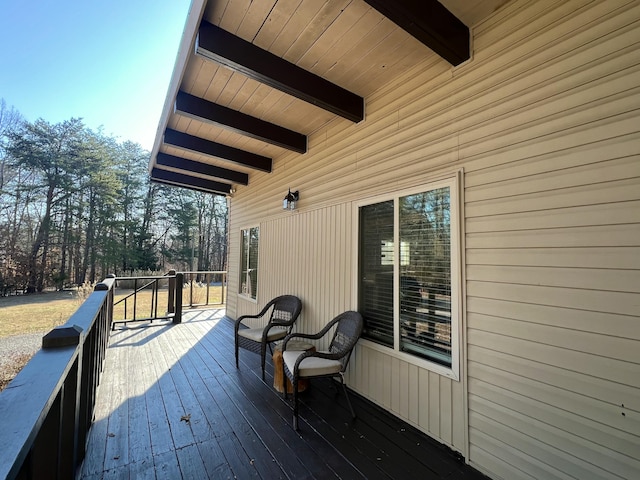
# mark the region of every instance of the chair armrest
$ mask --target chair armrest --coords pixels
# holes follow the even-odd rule
[[[273,301],[267,304],[259,313],[251,315],[252,314],[243,315],[237,318],[235,322],[235,332],[237,333],[238,330],[241,323],[244,319],[257,318],[261,318],[269,309],[272,305]]]
[[[331,321],[322,329],[318,333],[314,334],[294,333],[288,335],[283,341],[282,347],[282,351],[286,351],[286,344],[290,338],[295,337],[311,339],[318,339],[326,335],[329,330],[339,321],[339,317],[337,317]]]
[[[283,340],[282,345],[282,349],[283,353],[286,349],[286,346],[289,340],[293,339],[294,338],[317,339],[321,337],[323,335],[316,334],[294,333],[289,333]]]
[[[237,318],[234,323],[234,331],[236,334],[239,330],[240,325],[241,325],[243,320],[249,318],[259,318],[258,315],[244,315]]]

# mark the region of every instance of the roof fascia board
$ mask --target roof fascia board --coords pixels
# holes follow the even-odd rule
[[[167,93],[157,128],[149,164],[149,174],[154,165],[154,161],[162,143],[162,138],[164,130],[168,124],[169,118],[173,111],[174,101],[175,95],[178,90],[187,67],[189,59],[193,53],[195,41],[195,34],[203,16],[208,0],[191,0],[191,3],[183,31],[179,48],[177,53],[173,71],[167,91]]]

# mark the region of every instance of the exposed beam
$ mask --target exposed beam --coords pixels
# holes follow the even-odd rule
[[[371,6],[402,28],[454,66],[458,65],[470,58],[470,35],[468,27],[440,3],[436,0],[364,0]]]
[[[190,172],[197,173],[225,180],[244,185],[248,185],[248,174],[212,165],[175,156],[160,152],[156,158],[156,165],[165,166]]]
[[[220,196],[227,195],[220,192],[213,191],[191,185],[184,184],[173,182],[165,181],[153,178],[149,178],[151,182],[169,186],[188,189],[190,190],[197,191],[205,193],[217,195],[222,195]]]
[[[231,185],[224,183],[207,180],[202,178],[154,168],[151,171],[151,180],[158,183],[168,184],[205,192],[225,195],[231,193]]]
[[[277,146],[301,153],[307,153],[307,137],[302,134],[226,107],[189,94],[180,90],[176,96],[175,113],[232,130],[236,132]]]
[[[248,42],[218,27],[203,20],[200,25],[196,41],[196,53],[265,84],[355,122],[364,120],[364,99],[353,93]]]
[[[271,172],[272,164],[272,159],[256,154],[205,139],[167,128],[164,135],[164,143],[194,152],[224,159],[237,164],[248,167],[267,172]]]

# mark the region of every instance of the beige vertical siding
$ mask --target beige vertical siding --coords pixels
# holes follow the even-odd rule
[[[501,44],[514,45],[497,76],[509,86],[495,91],[496,99],[477,98],[489,120],[466,126],[460,133],[465,161],[468,368],[470,460],[498,478],[640,478],[640,136],[640,3],[639,2],[520,2],[507,6],[487,30],[489,52]],[[516,18],[523,29],[512,28]]]
[[[259,286],[257,305],[241,297],[237,300],[237,315],[255,311],[273,297],[287,293],[299,296],[304,301],[304,308],[296,329],[311,332],[318,331],[332,318],[339,313],[352,308],[351,289],[351,258],[353,247],[351,240],[352,229],[350,204],[341,204],[330,207],[301,213],[296,211],[268,221],[259,222],[260,229]],[[238,291],[237,272],[230,275],[230,291]],[[240,244],[240,236],[235,234],[231,241],[234,246]]]
[[[453,381],[365,346],[359,346],[348,376],[354,389],[457,450],[475,466],[497,479],[640,478],[640,2],[631,0],[513,1],[474,28],[474,59],[455,69],[432,59],[416,65],[411,74],[367,99],[367,119],[356,126],[340,119],[310,137],[310,151],[302,156],[293,154],[276,163],[271,174],[254,174],[249,189],[240,188],[231,204],[230,292],[237,291],[239,228],[261,226],[259,303],[255,304],[230,294],[229,312],[232,316],[254,311],[271,297],[287,291],[299,295],[306,303],[299,328],[314,332],[339,311],[355,308],[353,264],[356,246],[352,203],[372,195],[417,185],[460,168],[464,168],[465,288],[461,382]],[[300,209],[290,214],[279,209],[288,188],[301,189]]]

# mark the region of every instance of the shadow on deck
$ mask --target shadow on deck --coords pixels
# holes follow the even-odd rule
[[[268,365],[266,383],[261,380],[258,355],[242,350],[240,370],[235,367],[233,349],[233,325],[221,309],[185,312],[182,324],[157,324],[119,329],[112,333],[85,459],[79,478],[158,479],[205,478],[320,479],[336,478],[353,479],[481,479],[486,478],[465,464],[450,450],[356,394],[351,396],[358,418],[352,422],[343,395],[327,380],[316,381],[301,395],[300,432],[291,429],[292,408],[273,387],[273,367]]]

